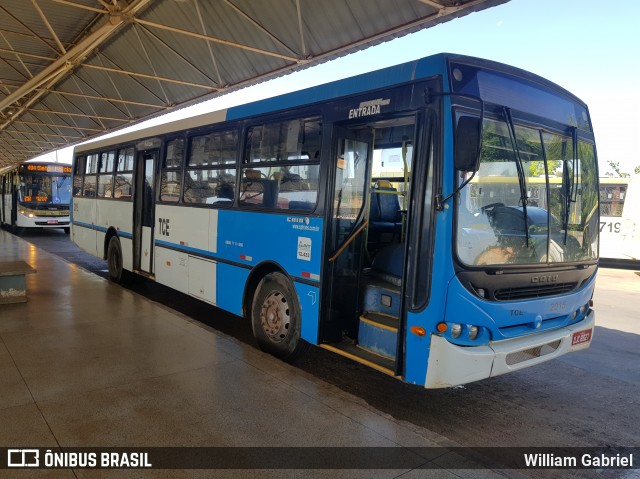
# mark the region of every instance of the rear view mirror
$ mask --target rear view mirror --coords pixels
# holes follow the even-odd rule
[[[454,163],[457,170],[466,172],[477,171],[479,166],[480,150],[480,144],[482,124],[480,117],[467,116],[463,116],[458,119],[455,132]]]

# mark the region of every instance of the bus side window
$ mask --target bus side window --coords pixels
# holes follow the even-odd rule
[[[167,142],[165,151],[165,155],[161,177],[160,200],[166,202],[178,202],[180,199],[182,176],[182,168],[184,149],[184,138],[177,138]]]
[[[98,178],[97,196],[107,198],[113,197],[113,174],[115,166],[115,151],[104,152],[101,154],[100,171]]]
[[[80,156],[76,158],[74,167],[73,178],[73,197],[79,197],[83,196],[83,183],[85,167],[85,156]]]
[[[312,118],[296,119],[251,127],[248,131],[241,184],[240,197],[240,204],[269,208],[292,209],[311,212],[315,207],[318,195],[319,153],[321,146],[321,118]]]
[[[186,171],[183,189],[183,199],[185,203],[229,206],[233,204],[235,193],[238,138],[237,130],[214,132],[190,138],[189,155],[186,166]]]
[[[114,181],[114,198],[122,200],[129,201],[132,199],[133,166],[134,150],[132,146],[128,148],[119,150],[117,159],[116,170]]]
[[[85,173],[83,187],[83,196],[88,197],[96,197],[97,180],[97,176],[99,159],[99,155],[96,153],[87,156],[86,159]]]

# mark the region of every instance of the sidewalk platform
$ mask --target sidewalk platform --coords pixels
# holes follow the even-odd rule
[[[390,418],[358,399],[291,366],[48,253],[0,229],[0,262],[24,261],[38,272],[27,276],[28,302],[16,304],[0,304],[0,448],[152,447],[274,447],[286,455],[288,447],[455,447],[454,443],[430,431]],[[81,469],[0,470],[0,477],[58,478],[291,477],[459,478],[505,477],[506,472],[472,469],[376,469],[256,470]]]

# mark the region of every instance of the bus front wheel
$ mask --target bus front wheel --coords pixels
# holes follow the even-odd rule
[[[276,271],[265,276],[259,283],[254,295],[251,314],[253,334],[261,349],[283,360],[288,361],[292,360],[307,348],[308,344],[301,337],[301,311],[295,290],[289,279],[283,274]]]
[[[123,269],[122,249],[118,236],[113,236],[109,242],[107,252],[107,259],[109,279],[114,282],[121,284],[127,284],[131,278],[131,273]]]

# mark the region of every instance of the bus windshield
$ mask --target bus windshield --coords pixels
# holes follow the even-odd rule
[[[545,129],[514,124],[510,115],[504,114],[494,118],[484,118],[483,143],[479,169],[473,178],[461,191],[457,217],[457,256],[463,263],[473,266],[488,265],[562,263],[597,259],[598,234],[597,191],[589,186],[597,183],[596,157],[593,144],[577,138],[576,129],[570,127],[562,134]]]
[[[28,203],[69,204],[71,196],[71,175],[59,176],[44,174],[29,173],[24,175],[22,179],[19,191],[21,202]]]

